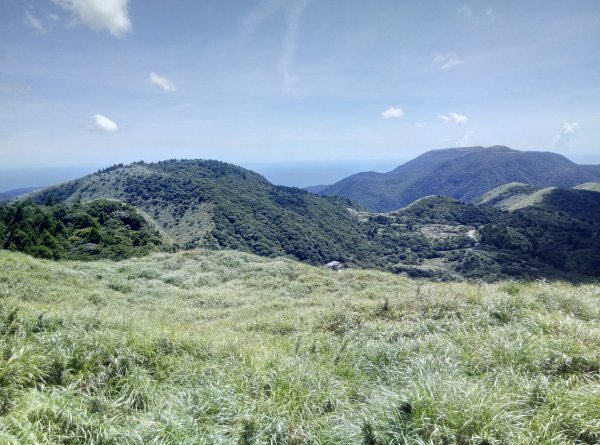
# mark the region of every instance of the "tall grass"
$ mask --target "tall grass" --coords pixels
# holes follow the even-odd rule
[[[596,285],[507,282],[495,284],[426,283],[378,272],[354,270],[334,272],[283,259],[271,260],[234,252],[198,251],[162,254],[115,263],[48,262],[5,251],[0,251],[0,444],[458,444],[600,444],[600,288]]]

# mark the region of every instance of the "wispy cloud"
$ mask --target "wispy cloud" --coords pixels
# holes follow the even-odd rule
[[[79,20],[92,29],[100,31],[108,31],[113,35],[117,37],[121,37],[132,30],[132,25],[128,13],[128,0],[53,0],[56,4],[69,11]]]
[[[390,107],[381,113],[381,116],[385,118],[400,118],[404,116],[404,112],[402,108]]]
[[[471,138],[474,133],[475,135],[475,130],[470,130],[463,136],[454,142],[460,147],[464,147],[472,145]]]
[[[473,17],[473,12],[471,8],[467,5],[462,5],[457,11],[457,12],[459,15],[463,15],[469,18]]]
[[[95,114],[97,115],[92,116],[92,123],[90,127],[91,130],[96,130],[110,132],[115,132],[119,130],[119,128],[117,124],[106,116],[99,114]]]
[[[576,121],[572,123],[567,123],[563,124],[561,130],[558,134],[554,136],[553,141],[553,146],[557,148],[570,148],[574,135],[579,129],[579,125]]]
[[[467,5],[464,5],[457,9],[457,14],[462,17],[470,24],[474,26],[478,26],[485,23],[490,23],[496,21],[496,15],[494,10],[490,7],[483,10],[481,9],[474,9]]]
[[[283,87],[285,91],[289,92],[297,82],[298,78],[294,71],[294,65],[301,22],[304,11],[312,0],[262,0],[252,12],[242,19],[242,34],[246,37],[250,37],[256,33],[259,27],[274,15],[278,14],[282,14],[285,22],[285,30],[282,38],[281,47],[281,53],[278,64],[278,69],[283,79]]]
[[[452,68],[460,65],[464,62],[460,58],[457,53],[453,52],[441,55],[436,55],[433,60],[433,63],[440,67],[444,70]]]
[[[283,8],[284,4],[283,0],[263,0],[246,16],[242,20],[242,31],[245,36],[251,36],[255,33],[259,26],[267,20],[273,15]]]
[[[149,76],[149,81],[153,84],[160,87],[161,88],[166,91],[176,91],[176,87],[174,85],[172,81],[165,77],[159,75],[154,72],[151,72]]]
[[[29,11],[26,11],[25,16],[25,20],[26,24],[35,30],[39,33],[45,33],[46,29],[43,25],[41,21]]]
[[[447,115],[439,115],[438,118],[442,123],[447,124],[452,123],[458,125],[463,125],[468,123],[468,117],[455,112],[451,112]]]
[[[299,35],[301,19],[305,9],[312,0],[297,0],[286,13],[286,29],[282,43],[282,54],[280,64],[280,69],[283,76],[284,86],[285,91],[289,91],[298,80],[293,70],[293,68],[296,52],[298,35]]]

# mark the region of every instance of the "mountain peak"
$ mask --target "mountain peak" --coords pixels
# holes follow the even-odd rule
[[[320,191],[324,195],[336,195],[350,198],[369,209],[377,211],[392,211],[405,206],[416,199],[429,195],[445,195],[469,202],[474,202],[486,192],[504,184],[514,182],[526,183],[539,187],[570,187],[587,182],[600,182],[600,166],[581,166],[556,153],[537,151],[519,151],[503,145],[449,148],[429,151],[387,173],[368,175],[359,173],[344,179]]]

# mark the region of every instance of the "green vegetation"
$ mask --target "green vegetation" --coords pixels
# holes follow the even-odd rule
[[[455,283],[427,283],[380,272],[357,270],[335,272],[284,259],[273,260],[237,252],[198,250],[172,254],[162,253],[116,262],[54,262],[0,250],[0,444],[34,444],[440,444],[467,445],[496,444],[596,444],[600,442],[600,296],[597,285],[505,281],[490,285]]]
[[[125,201],[143,210],[182,248],[206,247],[235,249],[270,256],[289,255],[314,264],[337,260],[355,264],[372,265],[368,241],[356,219],[346,208],[355,206],[344,198],[322,198],[296,188],[276,186],[254,172],[224,162],[195,160],[172,160],[154,164],[138,163],[127,166],[116,166],[78,180],[43,191],[35,195],[37,202],[43,203],[48,199],[67,202],[100,198],[111,198]]]
[[[69,205],[63,204],[43,206],[34,204],[30,199],[0,206],[0,245],[5,249],[24,252],[37,257],[57,259],[69,259],[126,258],[136,255],[143,255],[155,250],[164,244],[163,238],[151,222],[132,206],[122,202],[106,200],[96,200],[85,203],[75,202]]]
[[[516,210],[509,213],[505,212],[499,213],[494,222],[481,228],[482,242],[502,249],[506,249],[531,258],[537,258],[561,271],[570,272],[596,277],[600,277],[600,193],[585,190],[566,189],[555,188],[537,191],[516,205]],[[509,269],[503,272],[510,274]]]
[[[353,267],[374,268],[437,280],[477,279],[491,281],[508,277],[538,277],[567,279],[577,281],[596,279],[599,271],[596,242],[600,227],[596,194],[585,190],[570,190],[576,199],[562,198],[551,204],[558,195],[545,193],[531,202],[538,209],[543,201],[543,211],[527,209],[516,215],[488,206],[484,207],[464,203],[452,198],[434,196],[423,198],[407,207],[391,213],[367,213],[346,198],[317,196],[296,188],[276,186],[254,172],[224,162],[195,160],[173,160],[150,164],[140,162],[126,166],[116,165],[80,179],[38,192],[32,196],[38,203],[53,202],[75,203],[102,198],[122,200],[142,210],[182,249],[202,247],[243,251],[270,257],[288,256],[312,264],[323,264],[335,260]],[[480,150],[474,154],[494,155],[516,154],[506,149]],[[473,153],[465,149],[461,151],[442,151],[443,156],[469,156]]]
[[[502,146],[474,147],[454,148],[429,151],[387,173],[365,172],[350,176],[328,187],[319,190],[318,193],[329,196],[335,195],[350,198],[372,211],[393,211],[405,206],[417,199],[430,195],[445,195],[467,202],[475,202],[485,193],[495,188],[511,182],[525,183],[540,187],[571,187],[584,182],[600,181],[600,166],[578,165],[558,154],[546,152],[519,151]]]

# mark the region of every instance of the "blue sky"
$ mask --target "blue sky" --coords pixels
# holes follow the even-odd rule
[[[519,149],[552,150],[581,163],[600,163],[600,1],[541,1],[245,0],[0,0],[0,167],[9,168],[100,166],[143,159],[149,161],[171,158],[213,158],[244,165],[342,162],[370,165],[405,161],[429,149],[458,146],[503,144]]]

